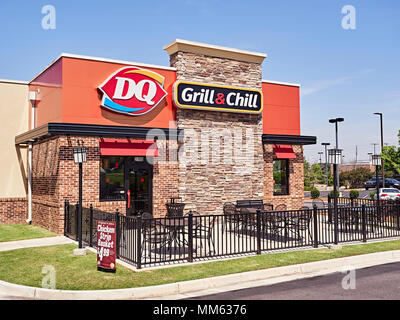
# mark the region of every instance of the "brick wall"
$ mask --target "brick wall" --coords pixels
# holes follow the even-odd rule
[[[72,204],[78,202],[79,192],[79,166],[73,162],[73,147],[78,145],[78,140],[82,141],[87,151],[87,162],[83,164],[83,206],[88,208],[91,203],[94,208],[110,212],[115,212],[117,208],[121,214],[126,214],[126,201],[99,201],[100,181],[99,169],[100,165],[100,151],[98,137],[79,137],[61,136],[42,141],[33,145],[33,152],[32,174],[33,185],[32,192],[33,196],[32,215],[32,223],[62,235],[64,226],[64,202],[67,198]],[[173,196],[177,196],[177,172],[178,164],[167,157],[164,161],[156,162],[153,167],[153,216],[164,216],[166,212],[165,203]],[[168,142],[158,141],[160,152],[169,155]],[[168,149],[164,152],[162,148]]]
[[[170,141],[163,140],[163,141],[158,140],[157,144],[159,151],[159,157],[155,162],[153,166],[153,217],[162,217],[167,215],[166,203],[169,202],[171,197],[178,197],[178,166],[177,155],[178,145],[177,141],[170,140]]]
[[[0,224],[15,224],[24,223],[27,218],[27,200],[24,198],[9,198],[5,199],[0,199]]]
[[[185,153],[187,157],[196,152],[203,138],[209,145],[210,155],[200,160],[190,161],[184,166],[180,155],[179,180],[179,194],[186,204],[186,208],[196,210],[202,214],[221,214],[224,202],[230,202],[239,199],[262,199],[263,195],[263,162],[261,136],[262,132],[262,126],[261,115],[255,115],[208,111],[186,110],[177,108],[177,124],[180,129],[184,129],[185,135]],[[262,81],[260,64],[244,62],[234,60],[178,51],[170,57],[170,65],[177,69],[177,80],[185,80],[198,82],[242,87],[261,90]],[[225,149],[222,142],[228,141],[235,135],[231,129],[235,130],[245,143],[252,142],[240,148]],[[224,160],[226,156],[233,159],[232,163]],[[196,142],[191,145],[187,142],[191,139]],[[220,156],[219,161],[213,161]],[[221,136],[226,136],[227,141]]]
[[[294,210],[298,209],[304,205],[304,181],[303,152],[303,147],[298,145],[293,145],[293,150],[296,155],[296,159],[289,159],[289,195],[281,196],[273,196],[273,159],[276,158],[273,151],[273,145],[268,144],[264,144],[263,148],[264,162],[264,203],[272,203],[274,207],[280,204],[285,204],[289,210]]]
[[[33,145],[32,158],[32,224],[37,225],[53,232],[62,233],[63,219],[62,215],[60,213],[62,208],[59,202],[59,189],[58,176],[61,169],[59,161],[60,151],[60,144],[59,139],[54,138],[42,141]]]

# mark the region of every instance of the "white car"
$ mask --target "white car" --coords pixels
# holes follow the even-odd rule
[[[379,191],[379,198],[382,200],[393,200],[400,199],[400,190],[399,190],[395,188],[380,188]],[[377,195],[375,193],[374,198],[377,199]]]

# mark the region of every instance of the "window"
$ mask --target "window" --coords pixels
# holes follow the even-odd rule
[[[273,177],[274,181],[273,190],[274,195],[288,195],[289,193],[289,172],[288,168],[289,168],[288,162],[289,163],[288,159],[278,159],[273,161]]]
[[[101,156],[100,169],[100,200],[125,200],[124,189],[124,162],[125,158],[116,156]]]

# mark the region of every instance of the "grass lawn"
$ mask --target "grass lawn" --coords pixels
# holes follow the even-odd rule
[[[27,224],[4,224],[0,226],[0,242],[12,241],[29,239],[58,236],[56,234],[36,226],[31,225]]]
[[[45,265],[52,265],[56,271],[56,288],[72,290],[91,290],[106,289],[129,288],[163,284],[242,272],[335,258],[384,251],[400,249],[400,240],[354,245],[348,245],[339,250],[320,249],[268,254],[241,258],[230,260],[210,262],[198,264],[135,272],[118,265],[116,274],[97,271],[96,256],[93,252],[85,256],[74,256],[72,252],[76,245],[72,244],[66,245],[21,249],[10,251],[0,252],[0,280],[36,287],[40,287],[43,278],[42,269]]]

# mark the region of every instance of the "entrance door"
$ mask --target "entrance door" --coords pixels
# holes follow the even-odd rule
[[[127,203],[127,215],[136,215],[144,212],[148,212],[152,214],[152,178],[153,170],[152,166],[146,162],[144,157],[134,157],[128,160],[126,174],[127,176],[125,180],[127,183],[126,187]]]

